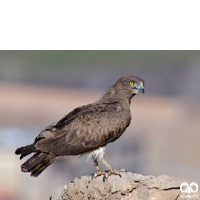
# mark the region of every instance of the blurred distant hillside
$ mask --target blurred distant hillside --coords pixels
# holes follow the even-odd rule
[[[194,97],[200,97],[200,85],[199,81],[200,69],[200,51],[0,51],[0,80],[4,81],[26,83],[42,84],[56,86],[62,86],[92,89],[105,89],[111,85],[118,78],[124,75],[134,74],[143,78],[146,82],[146,90],[148,93],[172,95],[181,95],[186,96],[191,95]]]

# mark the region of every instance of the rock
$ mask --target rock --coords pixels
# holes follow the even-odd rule
[[[180,186],[181,182],[172,179],[165,175],[157,176],[159,177],[149,176],[144,176],[140,174],[134,174],[130,172],[120,172],[120,176],[118,175],[111,175],[106,179],[104,175],[99,176],[95,178],[94,176],[84,176],[77,178],[68,185],[64,189],[59,200],[120,200],[181,200],[180,194],[181,194],[180,190]]]

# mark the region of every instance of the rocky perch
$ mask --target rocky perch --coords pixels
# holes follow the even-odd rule
[[[120,172],[120,175],[112,175],[107,178],[103,175],[97,177],[91,176],[84,176],[77,178],[68,185],[66,185],[63,191],[59,200],[111,200],[122,200],[120,199],[127,200],[182,200],[181,196],[180,187],[181,182],[172,179],[165,175],[161,175],[157,177],[151,176],[144,176],[140,174],[134,174],[130,172]]]

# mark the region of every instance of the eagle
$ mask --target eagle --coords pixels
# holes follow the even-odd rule
[[[113,142],[118,139],[130,124],[131,118],[130,106],[132,97],[140,93],[144,93],[144,81],[140,78],[136,76],[126,76],[120,78],[115,84],[111,86],[105,94],[96,102],[76,108],[65,116],[60,120],[48,126],[37,136],[32,144],[16,149],[15,154],[20,155],[20,159],[21,159],[28,155],[33,153],[34,155],[21,165],[21,172],[29,172],[31,176],[36,177],[42,173],[45,169],[61,156],[89,154],[92,158],[96,169],[96,174],[100,174],[103,173],[97,162],[101,161],[105,165],[109,172],[113,173],[117,172],[106,161],[104,157],[107,144]]]

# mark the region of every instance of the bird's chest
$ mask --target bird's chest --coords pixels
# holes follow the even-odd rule
[[[117,106],[115,113],[114,112],[115,116],[112,120],[113,120],[113,127],[114,133],[113,131],[114,137],[119,137],[125,130],[130,124],[131,120],[131,115],[130,110],[126,110],[119,106],[118,108]]]

